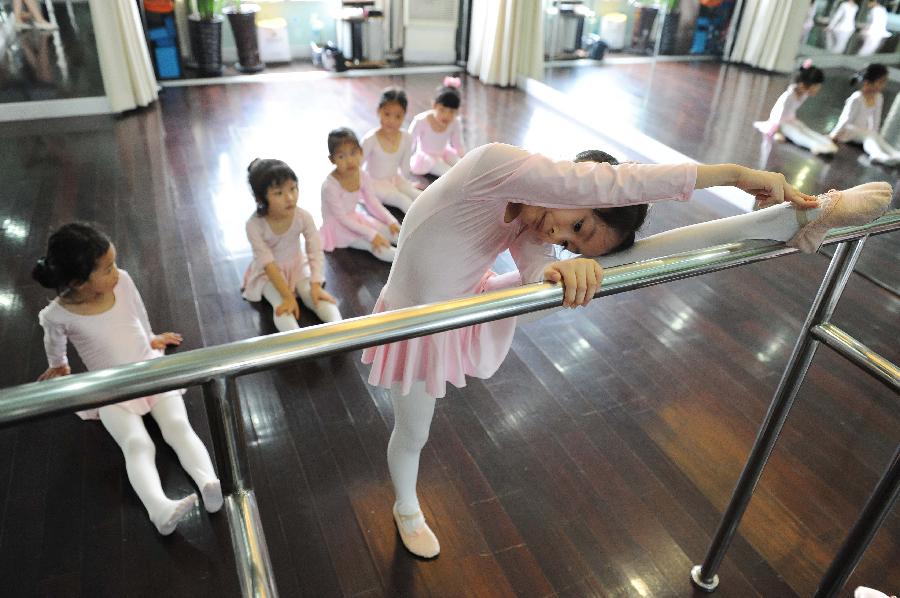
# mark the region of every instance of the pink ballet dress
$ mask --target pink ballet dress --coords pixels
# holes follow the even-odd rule
[[[781,124],[788,121],[795,120],[797,111],[808,98],[807,94],[803,94],[799,98],[795,92],[797,85],[791,84],[783,94],[777,99],[770,112],[769,120],[763,121],[755,121],[753,126],[765,135],[770,136],[774,135],[778,131]]]
[[[669,199],[687,201],[693,193],[697,172],[695,164],[660,165],[577,163],[555,160],[509,145],[493,143],[472,150],[454,168],[427,188],[407,213],[389,278],[375,305],[375,313],[477,294],[509,284],[541,282],[545,267],[557,260],[553,246],[539,242],[517,219],[510,223],[503,222],[507,204],[511,202],[554,208],[614,207]],[[444,397],[447,381],[458,387],[465,386],[465,376],[491,377],[510,349],[516,318],[510,318],[365,349],[362,362],[372,365],[368,383],[387,388],[398,384],[405,395],[415,381],[423,381],[430,396]],[[518,268],[518,275],[495,276],[490,269],[498,255],[508,248]]]
[[[326,178],[321,190],[323,223],[319,231],[325,251],[331,251],[335,249],[349,246],[354,240],[361,239],[371,242],[382,229],[392,224],[400,226],[398,222],[376,197],[370,176],[364,171],[360,171],[360,188],[356,191],[348,191],[343,188],[338,180],[330,174]],[[357,209],[361,201],[369,213],[364,213]]]
[[[456,117],[443,132],[435,132],[428,120],[431,110],[415,115],[408,129],[413,141],[414,151],[410,160],[410,171],[415,174],[427,174],[433,166],[435,159],[443,160],[451,165],[460,159],[465,153],[465,149],[462,136],[462,127],[460,118]]]
[[[99,314],[81,315],[68,311],[55,299],[39,313],[39,322],[44,330],[44,345],[50,367],[61,367],[67,365],[67,340],[71,341],[88,370],[92,371],[161,357],[164,352],[151,348],[150,342],[154,334],[150,326],[145,306],[133,281],[126,271],[119,269],[119,279],[114,289],[115,303],[109,310]],[[170,393],[163,393],[121,402],[116,405],[138,415],[148,414],[158,400]],[[83,419],[99,419],[98,408],[76,412]],[[181,389],[173,393],[184,394],[185,390]]]
[[[245,230],[253,252],[253,258],[245,273],[242,288],[242,296],[249,301],[260,301],[262,297],[262,290],[269,279],[265,272],[265,265],[275,262],[290,289],[295,289],[299,281],[309,279],[311,283],[324,283],[323,269],[324,259],[321,239],[312,217],[307,211],[297,207],[290,227],[282,234],[275,234],[264,217],[255,214],[248,219]],[[300,236],[304,238],[305,251],[300,247]]]

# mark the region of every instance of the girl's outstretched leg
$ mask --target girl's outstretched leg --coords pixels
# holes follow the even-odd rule
[[[412,205],[412,199],[401,189],[395,184],[394,180],[375,180],[373,185],[376,196],[384,205],[398,208],[405,214]]]
[[[178,524],[197,503],[197,494],[191,494],[179,500],[170,500],[163,491],[155,462],[155,447],[140,416],[114,404],[100,408],[99,413],[100,420],[120,447],[125,458],[128,477],[131,484],[160,534],[165,535],[171,534]]]
[[[435,406],[436,400],[425,392],[425,382],[415,382],[407,395],[403,395],[399,385],[392,386],[391,393],[395,420],[387,451],[388,464],[395,492],[396,500],[392,511],[403,543],[410,552],[424,558],[436,557],[440,550],[439,542],[425,521],[417,497],[416,488],[421,450],[427,441]]]
[[[216,475],[208,452],[189,422],[182,396],[177,392],[169,392],[154,405],[150,413],[158,423],[164,439],[175,451],[183,468],[193,480],[200,490],[206,510],[211,513],[216,512],[222,507],[223,499],[220,482]]]
[[[626,250],[598,258],[599,263],[605,268],[748,239],[769,239],[784,242],[807,253],[814,253],[821,244],[828,230],[837,227],[865,224],[882,215],[890,203],[892,191],[888,183],[874,181],[843,191],[830,191],[819,196],[819,207],[806,210],[795,209],[792,204],[784,203],[750,213],[692,225],[667,231],[642,239]]]

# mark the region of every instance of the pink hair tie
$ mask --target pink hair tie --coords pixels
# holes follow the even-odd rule
[[[460,88],[462,83],[460,78],[450,76],[446,76],[443,80],[443,86],[453,88]]]
[[[802,64],[802,68],[807,69],[811,68],[813,65],[813,61],[811,58],[807,58]]]

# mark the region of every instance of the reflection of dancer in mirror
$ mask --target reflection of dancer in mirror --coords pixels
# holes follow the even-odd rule
[[[828,25],[825,30],[826,38],[825,40],[826,48],[829,52],[840,54],[844,52],[851,37],[855,30],[855,21],[859,6],[855,0],[844,0],[838,7],[830,19]]]
[[[888,15],[886,9],[882,4],[882,0],[869,0],[867,4],[868,9],[865,26],[861,29],[860,34],[863,40],[862,45],[858,51],[858,55],[865,56],[875,54],[879,49],[883,41],[892,35],[887,28]]]
[[[24,58],[31,70],[34,78],[32,83],[54,84],[54,75],[52,65],[51,65],[49,44],[51,36],[48,32],[41,31],[24,34],[20,38],[20,47]]]
[[[15,18],[15,26],[17,30],[21,30],[34,28],[44,30],[53,30],[58,29],[58,26],[48,21],[44,16],[36,0],[13,0],[13,10]]]
[[[771,137],[780,134],[798,146],[808,149],[815,154],[834,154],[838,148],[828,137],[813,130],[798,118],[796,114],[801,105],[810,97],[817,95],[824,81],[824,74],[822,70],[812,65],[812,61],[808,58],[793,76],[793,82],[774,104],[768,120],[755,122],[754,126],[765,135]]]
[[[888,70],[883,64],[873,63],[868,65],[851,79],[851,85],[861,85],[859,90],[850,95],[846,101],[838,122],[830,134],[831,138],[839,142],[848,142],[862,144],[863,149],[874,162],[892,165],[900,164],[900,152],[892,146],[880,133],[881,121],[884,100],[882,92],[888,81]]]

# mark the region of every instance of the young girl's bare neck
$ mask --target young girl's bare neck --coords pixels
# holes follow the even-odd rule
[[[335,167],[331,174],[340,184],[343,189],[351,192],[360,190],[360,172],[359,168],[341,171]]]
[[[389,129],[382,126],[376,132],[376,137],[379,144],[383,150],[389,153],[395,153],[399,148],[400,143],[402,136],[400,129]]]
[[[434,132],[440,133],[443,132],[448,128],[449,124],[445,124],[439,121],[437,118],[434,110],[431,110],[428,115],[428,122]]]
[[[84,292],[73,289],[68,292],[61,294],[58,298],[59,303],[68,311],[81,315],[92,315],[102,313],[111,309],[115,302],[115,296],[113,291],[103,292]]]

